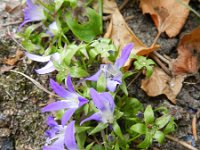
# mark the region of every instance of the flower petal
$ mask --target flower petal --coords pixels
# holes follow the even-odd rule
[[[106,109],[105,108],[104,102],[101,101],[105,98],[102,98],[102,97],[95,89],[91,88],[90,91],[91,98],[93,99],[94,104],[98,109],[102,111]]]
[[[127,44],[123,49],[121,53],[121,56],[116,60],[115,65],[116,66],[119,68],[123,67],[123,66],[126,62],[128,59],[132,49],[133,49],[133,43],[129,43],[131,44]]]
[[[112,92],[114,92],[115,91],[118,84],[121,84],[117,81],[111,80],[112,79],[107,79],[107,89]]]
[[[71,108],[67,110],[64,114],[61,121],[62,126],[66,126],[65,125],[69,120],[77,109],[78,108]]]
[[[56,70],[52,62],[50,60],[44,67],[36,70],[37,73],[40,74],[44,74],[52,72]]]
[[[74,97],[73,95],[74,94],[66,90],[56,82],[52,79],[50,79],[50,85],[54,92],[61,97],[64,98],[69,97],[67,98]]]
[[[69,91],[71,92],[75,92],[75,90],[72,83],[70,74],[69,73],[66,81],[66,85]]]
[[[97,81],[102,71],[101,68],[95,73],[95,74],[90,77],[89,77],[84,80]]]
[[[62,109],[69,108],[70,107],[69,103],[62,101],[56,101],[58,102],[54,102],[48,105],[41,109],[43,110],[40,111],[44,112],[46,112],[57,111]]]
[[[80,125],[81,125],[86,122],[91,120],[95,120],[99,122],[100,122],[102,121],[102,117],[100,113],[98,112],[96,113],[95,113],[89,117],[81,121]]]
[[[46,122],[49,127],[53,127],[58,125],[58,123],[54,120],[53,116],[48,116],[47,120],[46,121]]]
[[[50,61],[50,57],[52,56],[48,55],[50,56],[41,56],[33,54],[26,52],[25,51],[25,55],[30,59],[34,61],[41,62],[46,62]]]
[[[52,145],[48,146],[44,146],[43,149],[44,150],[65,150],[64,147],[64,137],[62,136],[58,138]]]
[[[106,99],[109,103],[110,109],[112,113],[114,111],[115,105],[112,95],[107,92],[104,92],[99,94]]]
[[[69,123],[66,129],[65,135],[64,142],[68,150],[78,150],[78,145],[77,147],[75,136],[75,121],[73,121]]]
[[[86,98],[80,96],[78,97],[79,101],[79,106],[77,107],[80,107],[89,102],[88,101]]]

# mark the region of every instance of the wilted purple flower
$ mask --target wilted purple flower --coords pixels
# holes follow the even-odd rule
[[[31,1],[33,0],[26,0],[27,7],[23,10],[24,12],[24,21],[20,24],[19,29],[27,23],[31,22],[44,20],[46,18],[44,12],[44,8],[42,6],[36,5]]]
[[[71,121],[67,126],[58,125],[58,124],[54,119],[52,116],[49,116],[47,120],[47,125],[51,128],[45,132],[45,135],[47,138],[45,146],[44,145],[43,150],[65,150],[65,146],[66,146],[68,150],[78,150],[78,146],[77,146],[74,134],[75,134],[75,129],[74,124],[75,126],[75,121]]]
[[[99,77],[101,74],[102,73],[104,74],[107,81],[107,89],[112,92],[114,92],[116,88],[117,85],[122,83],[122,71],[121,73],[120,68],[125,64],[128,59],[130,54],[133,47],[133,44],[127,44],[123,49],[121,55],[116,61],[114,65],[112,64],[102,64],[100,67],[99,71],[97,73],[90,77],[86,78],[86,80],[95,81],[97,81]]]
[[[108,92],[98,93],[95,89],[91,88],[90,90],[90,94],[95,106],[96,106],[99,111],[95,113],[89,117],[83,120],[80,124],[82,124],[87,121],[92,120],[94,120],[105,123],[112,123],[114,118],[113,116],[115,105],[113,98]]]
[[[47,62],[47,64],[43,67],[41,69],[37,69],[36,72],[39,74],[44,74],[52,72],[56,70],[54,66],[53,61],[55,61],[59,63],[60,63],[60,55],[59,53],[55,53],[51,55],[45,56],[41,56],[33,54],[26,52],[25,55],[30,59],[34,61],[41,62]]]
[[[88,100],[81,96],[77,93],[76,93],[72,84],[71,78],[69,74],[66,81],[67,88],[68,86],[68,90],[65,89],[56,82],[55,81],[51,79],[50,82],[51,87],[57,95],[63,98],[64,99],[56,102],[54,102],[46,106],[42,109],[42,112],[47,112],[56,111],[64,109],[67,109],[62,117],[61,122],[62,125],[64,126],[68,120],[69,120],[76,110],[88,102]]]

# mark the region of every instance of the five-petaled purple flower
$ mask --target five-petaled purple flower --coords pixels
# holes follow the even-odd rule
[[[42,6],[36,5],[31,1],[33,0],[26,0],[27,7],[23,10],[24,12],[24,21],[20,24],[19,29],[27,23],[31,22],[44,20],[46,18],[44,12],[44,8]]]
[[[106,86],[107,84],[107,89],[112,92],[114,92],[116,88],[117,85],[122,83],[122,71],[121,73],[120,68],[125,64],[128,59],[130,54],[133,47],[133,44],[131,43],[127,45],[123,48],[121,55],[116,61],[114,65],[112,64],[102,64],[98,72],[92,76],[85,79],[85,80],[96,81],[97,81],[99,77],[101,74],[102,73],[104,74],[107,81]]]
[[[115,105],[113,98],[108,92],[98,93],[95,89],[91,88],[90,90],[90,94],[95,106],[96,106],[99,111],[95,113],[89,117],[83,120],[80,124],[82,124],[87,121],[91,120],[95,120],[99,122],[108,123],[113,123],[114,118],[113,113],[114,113]]]
[[[65,150],[65,146],[66,146],[68,150],[78,150],[78,146],[77,146],[74,134],[75,134],[75,121],[71,121],[67,126],[58,125],[58,124],[54,119],[52,116],[49,116],[47,120],[47,125],[51,128],[45,132],[45,135],[47,138],[45,146],[44,145],[43,150]]]
[[[55,81],[51,79],[50,82],[51,87],[57,95],[63,98],[64,99],[56,102],[54,102],[46,106],[42,109],[42,112],[47,112],[56,111],[64,109],[67,109],[62,117],[61,122],[62,125],[64,126],[68,120],[69,120],[76,110],[88,102],[88,100],[81,96],[75,91],[73,86],[72,83],[70,75],[68,75],[66,82],[66,84],[68,88],[68,90],[65,89],[56,82]]]
[[[55,53],[51,55],[45,56],[41,56],[33,54],[26,52],[25,55],[30,59],[34,61],[41,62],[47,62],[47,64],[43,67],[41,69],[37,69],[36,72],[39,74],[44,74],[52,72],[56,70],[56,68],[55,68],[53,63],[54,61],[58,63],[60,63],[61,57],[59,53]]]

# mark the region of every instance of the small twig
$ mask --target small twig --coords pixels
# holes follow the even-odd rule
[[[159,64],[161,68],[169,75],[171,75],[170,70],[161,62],[159,58],[152,54],[149,55],[158,63],[158,66]]]
[[[136,74],[136,75],[127,86],[127,88],[139,77],[142,73],[142,71],[141,71]]]
[[[197,137],[197,130],[196,126],[197,120],[196,113],[193,117],[192,122],[192,131],[194,138],[194,139],[196,142],[198,138]]]
[[[14,22],[9,22],[5,24],[1,24],[0,26],[4,27],[12,25],[18,24],[22,22],[23,21],[19,20]]]
[[[126,22],[134,18],[134,15],[133,15],[126,17],[125,20]]]
[[[45,92],[53,96],[59,97],[53,93],[49,91],[45,88],[38,82],[27,75],[21,72],[13,70],[10,70],[10,71],[21,75],[27,78],[28,79],[39,88]]]
[[[170,64],[169,60],[164,57],[157,52],[155,51],[151,53],[153,53],[153,55],[154,55],[160,59],[168,65]]]
[[[158,32],[151,46],[152,47],[154,47],[157,42],[157,41],[159,38],[161,34],[161,32]]]
[[[10,31],[9,27],[7,27],[8,36],[19,46],[23,49],[25,50],[25,48],[13,37]]]
[[[119,10],[121,11],[126,5],[129,1],[130,0],[124,0],[124,2],[120,5]]]
[[[173,137],[169,135],[166,135],[166,136],[168,139],[178,143],[187,148],[191,150],[198,150],[198,149],[192,146],[185,142],[180,140],[177,138]]]

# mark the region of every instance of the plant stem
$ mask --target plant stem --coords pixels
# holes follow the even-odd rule
[[[192,146],[185,142],[180,140],[177,138],[173,137],[169,135],[166,135],[167,138],[182,145],[183,146],[191,150],[198,150],[198,149]]]
[[[103,141],[103,143],[105,147],[106,150],[107,148],[107,144],[106,146],[107,141],[106,143],[106,138],[104,130],[101,130],[101,134]]]

